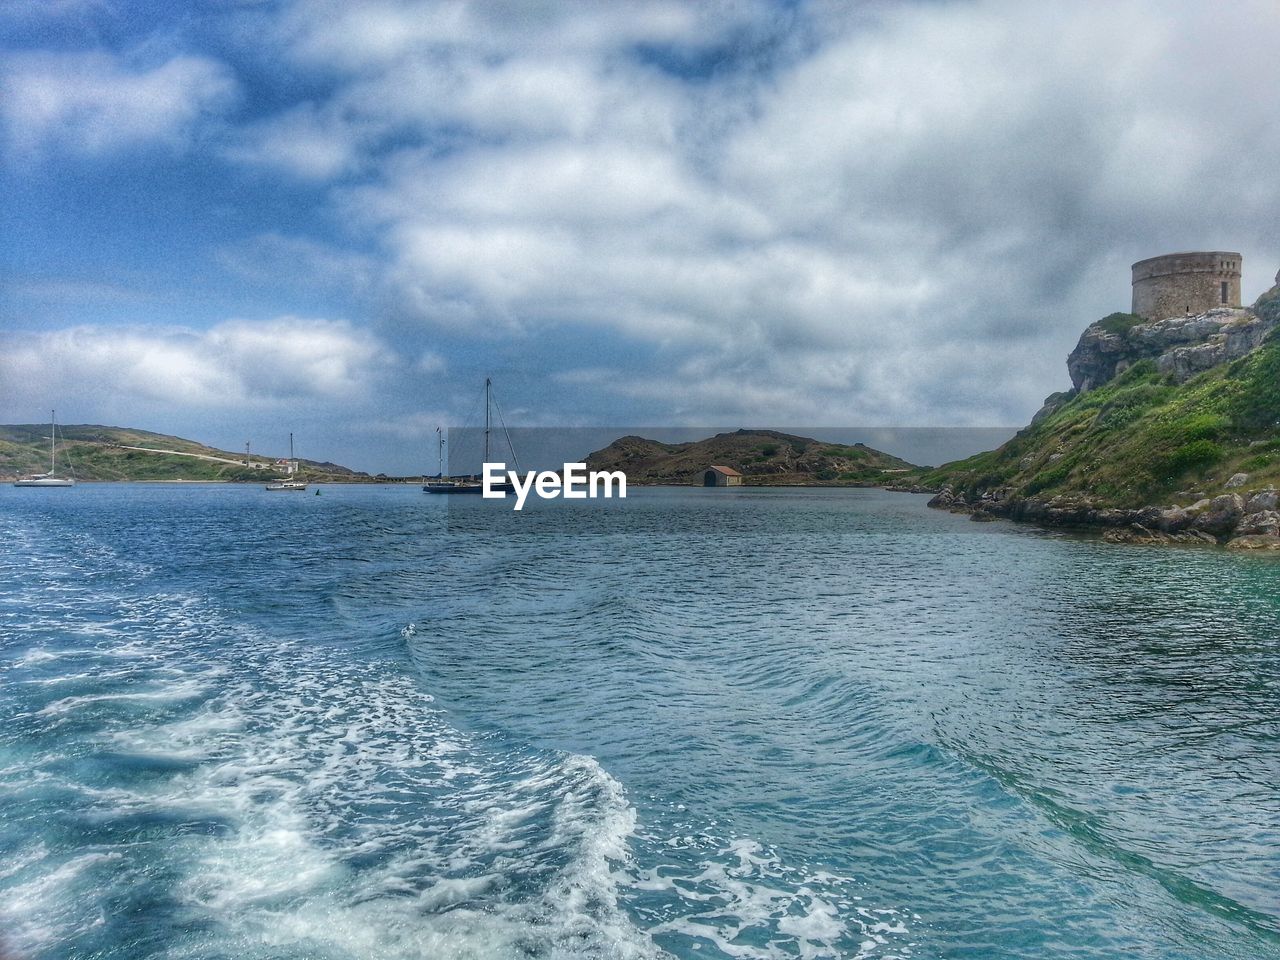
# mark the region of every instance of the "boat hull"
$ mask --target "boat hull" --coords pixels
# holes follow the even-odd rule
[[[12,484],[16,487],[71,487],[75,486],[76,480],[69,478],[31,478],[18,480]]]
[[[449,484],[445,483],[432,484],[428,483],[423,486],[423,492],[437,494],[482,494],[484,489],[483,484],[475,482]],[[510,483],[501,483],[490,486],[493,491],[504,495],[513,491]]]

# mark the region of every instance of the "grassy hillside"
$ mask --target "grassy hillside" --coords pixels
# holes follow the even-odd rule
[[[80,480],[122,480],[261,481],[280,475],[272,457],[254,456],[246,466],[244,454],[219,450],[187,439],[135,429],[95,425],[59,425],[58,474],[72,473]],[[48,470],[49,424],[0,425],[0,480]],[[303,461],[300,468],[304,479],[337,481],[366,479],[342,466]]]
[[[590,469],[623,469],[631,483],[701,484],[704,471],[712,464],[729,466],[744,474],[745,483],[756,485],[875,485],[893,481],[913,468],[907,462],[862,444],[844,445],[772,431],[740,430],[689,443],[669,444],[634,436],[624,437],[585,458]]]
[[[1069,399],[1040,418],[999,449],[921,473],[921,483],[935,487],[948,484],[969,496],[1005,487],[1013,496],[1047,498],[1065,494],[1091,497],[1101,506],[1132,507],[1218,495],[1237,472],[1246,474],[1249,489],[1280,483],[1280,333],[1277,329],[1252,353],[1177,385],[1159,374],[1153,361],[1141,361],[1109,383]],[[1268,295],[1253,308],[1262,315],[1280,315],[1280,295]]]

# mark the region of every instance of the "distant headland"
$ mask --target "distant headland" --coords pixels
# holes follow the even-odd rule
[[[282,458],[225,451],[183,438],[138,429],[90,424],[58,425],[59,459],[79,481],[262,482],[273,478],[288,461]],[[50,424],[0,424],[0,481],[32,473],[47,466]],[[299,460],[300,475],[313,482],[376,482],[381,479],[334,463]]]
[[[665,443],[637,436],[625,436],[585,457],[590,470],[623,470],[633,485],[660,484],[720,486],[884,486],[918,469],[908,462],[860,443],[841,444],[769,430],[741,430],[687,443]]]

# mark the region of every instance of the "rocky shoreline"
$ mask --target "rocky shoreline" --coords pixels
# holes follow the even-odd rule
[[[967,514],[975,521],[1006,519],[1050,527],[1104,530],[1103,537],[1107,542],[1142,544],[1188,544],[1219,545],[1238,550],[1280,550],[1280,492],[1273,488],[1201,498],[1188,505],[1148,506],[1132,509],[1104,507],[1084,496],[1058,496],[1047,499],[1016,496],[1001,490],[986,491],[974,500],[945,484],[928,503],[929,507]]]

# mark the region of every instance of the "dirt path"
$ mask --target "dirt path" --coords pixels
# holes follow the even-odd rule
[[[244,466],[244,459],[234,459],[201,454],[154,448],[116,444],[118,448],[122,449],[188,457],[208,461]]]

